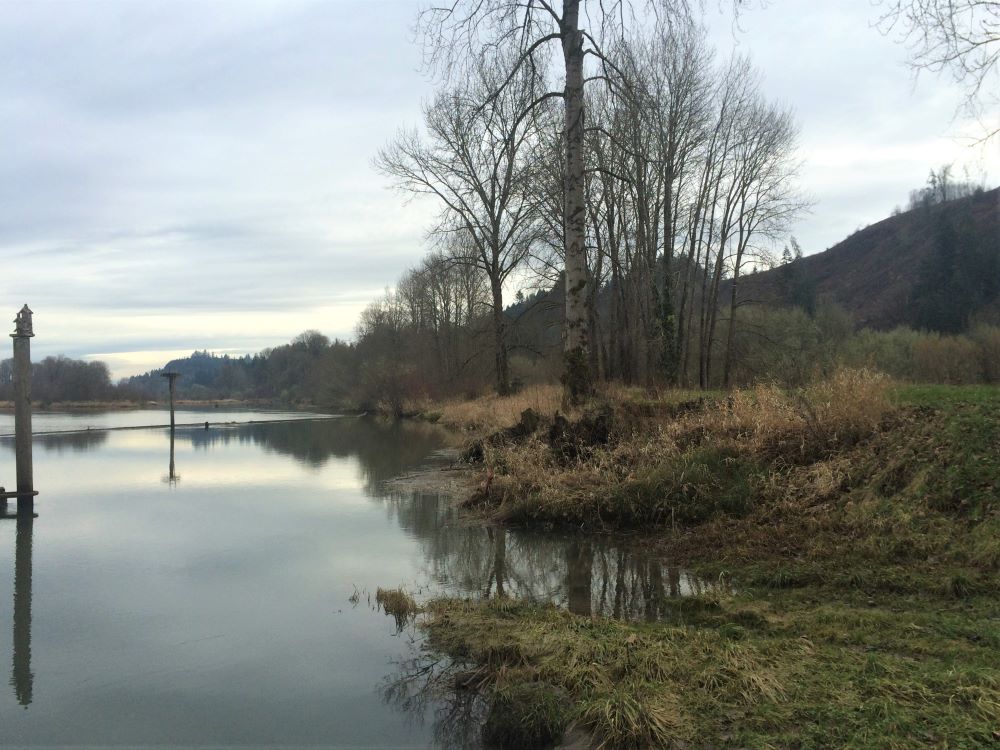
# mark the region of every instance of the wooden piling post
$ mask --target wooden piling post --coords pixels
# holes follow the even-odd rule
[[[174,397],[175,393],[175,382],[178,377],[180,377],[180,373],[174,372],[161,372],[161,377],[167,378],[168,382],[169,396],[170,422],[170,428],[172,432],[175,428]]]
[[[30,395],[31,375],[30,340],[33,336],[32,312],[26,303],[15,317],[15,331],[11,336],[13,340],[13,384],[15,407],[15,446],[16,468],[16,490],[18,494],[18,507],[19,513],[23,508],[29,513],[33,511],[32,422],[31,399]]]

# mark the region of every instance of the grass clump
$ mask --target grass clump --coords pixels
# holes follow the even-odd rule
[[[504,396],[498,396],[494,394],[473,399],[453,399],[435,404],[433,410],[440,425],[475,433],[486,434],[510,427],[518,423],[521,414],[528,409],[541,413],[552,414],[559,408],[562,400],[562,388],[557,385],[540,385],[527,387],[515,394]]]
[[[642,476],[626,481],[612,491],[612,500],[625,508],[618,515],[633,518],[638,522],[694,524],[705,521],[717,513],[738,516],[746,514],[760,488],[761,468],[729,448],[700,447],[671,458]]]
[[[401,588],[391,589],[385,589],[378,587],[376,594],[376,605],[388,615],[394,618],[398,632],[402,631],[416,616],[421,610],[414,598]]]

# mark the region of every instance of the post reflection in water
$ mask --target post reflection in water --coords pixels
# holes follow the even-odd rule
[[[33,691],[33,674],[31,670],[32,573],[32,539],[34,515],[30,507],[26,508],[19,507],[17,515],[14,584],[13,629],[13,661],[11,682],[18,703],[26,708],[31,704]]]
[[[175,432],[172,427],[169,432],[169,457],[168,476],[163,479],[171,486],[176,485],[176,484],[180,477],[176,474],[175,459]]]

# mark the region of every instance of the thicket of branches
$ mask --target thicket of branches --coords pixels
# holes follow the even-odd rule
[[[882,14],[879,20],[883,29],[900,32],[909,49],[911,65],[916,69],[949,75],[964,90],[966,110],[981,119],[984,129],[982,139],[986,141],[997,138],[1000,134],[996,108],[1000,102],[1000,3],[994,0],[880,0]]]
[[[464,387],[483,359],[492,360],[494,388],[504,394],[514,385],[509,364],[512,353],[551,372],[560,370],[570,398],[584,393],[594,379],[705,386],[733,379],[738,279],[750,269],[771,263],[770,250],[807,203],[796,190],[796,130],[791,113],[765,99],[759,75],[744,56],[718,61],[701,24],[682,7],[664,5],[639,17],[626,3],[614,3],[593,14],[572,16],[572,2],[564,2],[561,15],[545,2],[508,3],[498,0],[470,7],[469,14],[429,12],[421,17],[432,58],[441,66],[464,71],[461,83],[451,77],[425,110],[422,129],[401,131],[374,161],[402,192],[432,195],[441,213],[430,232],[436,266],[465,269],[467,285],[480,278],[481,295],[470,295],[463,325],[453,325],[454,298],[423,282],[424,266],[408,274],[396,288],[395,304],[405,299],[406,331],[398,334],[399,318],[385,314],[388,299],[373,304],[359,331],[359,345],[382,346],[381,371],[399,372],[420,361],[424,381]],[[573,109],[567,43],[583,44],[584,63],[579,111]],[[577,210],[572,131],[579,135],[582,161],[581,206]],[[508,312],[511,293],[553,290]],[[562,42],[562,66],[543,52],[548,42]],[[582,231],[582,254],[576,259],[576,231]],[[451,353],[427,362],[429,350]],[[473,16],[487,25],[470,30]]]

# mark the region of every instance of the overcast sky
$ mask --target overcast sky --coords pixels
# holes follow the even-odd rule
[[[419,52],[410,37],[418,0],[366,0],[186,2],[88,0],[0,2],[0,297],[0,314],[29,303],[36,313],[33,357],[57,354],[106,360],[116,377],[146,370],[196,349],[245,354],[285,342],[306,328],[349,338],[361,308],[422,256],[428,204],[406,204],[370,166],[373,154],[402,125],[414,125],[432,86],[419,71]],[[750,11],[737,30],[711,6],[711,32],[724,57],[737,45],[762,69],[766,94],[794,108],[801,129],[802,187],[815,201],[815,209],[792,229],[807,253],[827,248],[860,227],[883,218],[942,163],[966,164],[994,186],[1000,175],[1000,144],[972,151],[954,136],[970,130],[955,114],[960,92],[946,79],[923,74],[915,83],[905,64],[905,49],[869,26],[875,13],[868,0],[839,0],[835,3],[772,0],[766,9]]]

